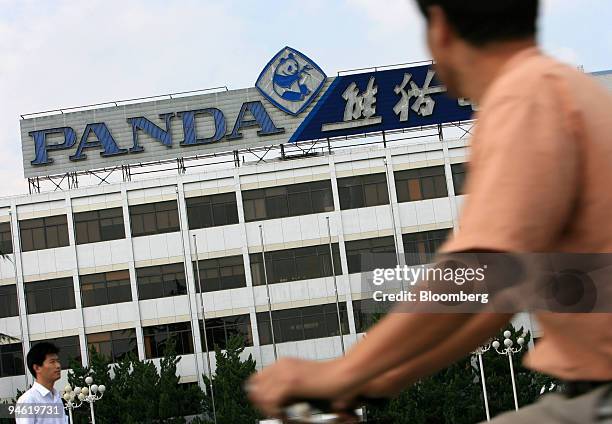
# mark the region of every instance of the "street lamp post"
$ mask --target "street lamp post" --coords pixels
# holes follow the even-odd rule
[[[510,338],[512,334],[510,331],[506,330],[503,335],[504,335],[504,348],[500,349],[501,345],[499,341],[495,340],[492,344],[492,346],[498,354],[505,355],[508,357],[511,375],[511,380],[512,384],[515,407],[516,411],[519,409],[518,402],[515,379],[512,358],[513,354],[515,354],[521,351],[525,342],[524,337],[518,337],[517,342],[518,347],[513,347],[514,343]]]
[[[491,345],[489,341],[487,343],[478,347],[474,352],[474,353],[478,358],[482,386],[484,402],[487,421],[490,421],[490,414],[488,402],[488,398],[485,379],[484,369],[482,355],[491,349]]]
[[[93,384],[93,378],[89,376],[85,378],[86,387],[76,387],[73,389],[68,384],[64,389],[62,397],[66,402],[65,408],[68,409],[70,422],[72,424],[73,420],[72,414],[72,410],[81,406],[85,402],[90,404],[91,423],[95,424],[94,403],[102,398],[106,390],[106,386]]]
[[[82,401],[78,397],[73,389],[70,385],[66,385],[62,393],[62,397],[65,401],[64,409],[68,410],[70,424],[73,424],[73,417],[72,410],[78,408],[82,405]]]

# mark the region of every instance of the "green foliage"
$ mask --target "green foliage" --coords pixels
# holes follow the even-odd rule
[[[90,374],[96,384],[104,384],[107,388],[102,400],[94,404],[96,423],[104,424],[127,423],[153,423],[176,424],[185,422],[184,416],[196,414],[201,411],[204,394],[197,385],[194,386],[179,384],[179,378],[176,374],[177,365],[181,358],[176,355],[173,342],[169,342],[164,352],[165,356],[161,359],[159,372],[151,360],[140,361],[131,353],[122,358],[118,363],[111,365],[110,360],[94,351],[91,356],[90,367],[83,367],[78,363],[71,364],[72,370],[68,377],[70,385],[83,387],[85,378]],[[87,404],[75,410],[73,415],[75,423],[84,424],[89,421],[89,409]]]
[[[103,384],[108,388],[102,400],[94,404],[97,424],[126,423],[159,423],[176,424],[185,422],[184,416],[204,414],[191,422],[195,424],[213,423],[212,399],[195,384],[179,384],[177,365],[181,358],[176,355],[173,341],[167,344],[158,370],[151,360],[140,361],[131,353],[115,364],[102,355],[92,350],[90,365],[86,368],[74,360],[71,364],[72,371],[68,375],[69,385],[83,387],[85,378],[91,375],[97,385]],[[485,416],[477,357],[470,356],[401,392],[399,396],[376,407],[367,407],[367,417],[381,423],[439,424],[446,423],[460,424],[484,421]],[[245,347],[243,337],[235,336],[229,340],[225,351],[215,348],[216,371],[212,379],[218,424],[254,423],[261,418],[249,402],[243,388],[244,383],[256,370],[256,364],[251,355],[245,360],[240,359]],[[492,349],[483,355],[491,416],[514,408],[508,359]],[[513,358],[520,407],[536,401],[542,386],[550,386],[551,378],[523,369],[521,361],[526,349]],[[89,406],[85,404],[73,412],[74,422],[80,424],[89,423]],[[514,341],[524,332],[510,327]],[[206,387],[210,387],[211,381],[204,375]],[[15,422],[0,420],[0,424]],[[497,338],[503,340],[501,333]],[[526,344],[530,337],[527,333]]]
[[[250,355],[244,362],[240,357],[245,347],[243,337],[234,335],[228,342],[226,350],[222,351],[217,347],[215,348],[216,368],[212,381],[216,411],[217,424],[255,423],[260,417],[248,400],[243,388],[245,382],[256,370],[256,363]],[[204,402],[204,412],[209,417],[213,417],[213,413],[211,397],[207,396]],[[210,387],[210,380],[204,375],[206,387]]]
[[[400,393],[398,397],[386,402],[381,406],[372,406],[367,408],[368,419],[376,419],[380,422],[420,424],[441,424],[445,423],[460,424],[470,424],[486,420],[480,375],[477,358],[471,356],[461,360],[432,376],[422,380]],[[483,355],[483,360],[491,417],[514,408],[514,403],[511,383],[508,356],[500,355],[492,349]],[[551,384],[551,378],[528,370],[520,364],[527,349],[523,348],[522,352],[512,355],[520,407],[533,403],[538,397],[542,386]],[[523,334],[523,328],[517,330],[512,327],[507,327],[513,333],[511,338],[515,340]],[[497,338],[503,340],[503,330]],[[525,338],[527,344],[530,338],[528,333]]]

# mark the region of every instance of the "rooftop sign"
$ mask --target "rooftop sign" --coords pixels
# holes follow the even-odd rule
[[[357,74],[328,78],[320,67],[305,55],[286,46],[264,67],[253,88],[153,101],[45,116],[29,117],[21,121],[22,151],[25,177],[44,176],[112,167],[124,164],[140,163],[243,149],[251,147],[467,120],[473,112],[469,103],[452,99],[445,95],[445,88],[438,83],[430,66],[423,66]]]

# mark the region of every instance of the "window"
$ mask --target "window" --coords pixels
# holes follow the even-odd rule
[[[145,348],[145,357],[149,359],[163,357],[165,348],[169,340],[173,339],[175,342],[175,350],[178,355],[190,354],[194,352],[190,321],[171,324],[143,327],[143,331]]]
[[[274,325],[274,334],[275,342],[279,343],[319,338],[336,336],[340,335],[339,330],[336,303],[273,311],[272,312],[272,318]],[[257,312],[257,319],[260,344],[271,344],[272,340],[270,328],[269,312]],[[346,303],[339,304],[343,334],[348,334],[349,330],[346,309]]]
[[[76,238],[76,243],[81,244],[120,239],[125,238],[125,234],[122,207],[92,211],[75,213],[74,218]]]
[[[339,197],[340,201],[340,207],[342,210],[380,205],[389,203],[388,191],[387,186],[386,177],[384,173],[365,175],[352,177],[340,178],[337,180],[338,184]]]
[[[29,251],[68,246],[69,242],[68,234],[67,219],[65,215],[55,216],[19,221],[21,243],[22,251],[26,252]]]
[[[137,357],[138,353],[135,329],[125,329],[107,332],[88,334],[87,338],[89,358],[91,362],[92,351],[94,350],[114,362],[118,362],[126,355],[131,352]]]
[[[30,282],[24,283],[27,308],[27,313],[31,314],[71,309],[75,308],[75,302],[73,280],[70,276],[66,278],[62,278],[43,281]]]
[[[378,302],[370,298],[369,299],[357,300],[352,302],[356,329],[357,334],[365,332],[383,316],[387,313],[391,305],[389,302]]]
[[[237,207],[236,194],[232,192],[207,196],[188,198],[186,200],[187,215],[190,229],[195,229],[234,224],[238,223],[238,212]]]
[[[402,235],[406,261],[407,266],[431,263],[438,249],[446,239],[450,230],[451,229],[443,229],[441,230],[436,230],[416,233],[406,234]]]
[[[140,268],[136,268],[136,274],[139,299],[142,300],[181,295],[187,294],[186,278],[183,263],[165,265]]]
[[[368,272],[378,268],[391,268],[397,266],[397,260],[394,239],[392,235],[387,237],[373,238],[345,242],[349,273]]]
[[[132,301],[129,270],[85,275],[80,276],[82,301],[83,307],[103,305],[115,303],[127,302]]]
[[[465,163],[458,163],[456,164],[452,164],[451,167],[455,195],[460,195],[465,194],[463,190],[464,188],[464,184],[466,176],[466,171],[467,171]]]
[[[11,231],[11,227],[10,222],[4,222],[0,224],[0,254],[8,254],[13,253],[13,249]]]
[[[310,214],[334,210],[331,184],[330,180],[305,183],[243,191],[242,193],[245,218],[247,222],[252,221]]]
[[[10,317],[14,316],[18,316],[17,292],[15,283],[10,285],[6,285],[0,286],[0,318]]]
[[[176,200],[161,202],[129,206],[131,228],[131,232],[133,237],[180,231],[179,223],[178,208]]]
[[[242,254],[236,256],[224,257],[220,258],[201,260],[199,261],[200,283],[203,292],[207,292],[237,288],[246,286],[245,269]],[[198,278],[196,263],[193,261],[194,278]],[[200,285],[196,282],[195,292],[200,292]]]
[[[221,349],[225,349],[231,337],[237,335],[242,336],[246,346],[252,346],[253,342],[250,318],[248,314],[239,315],[206,319],[206,333],[209,350],[212,351],[217,347]],[[202,351],[207,352],[203,334],[203,328],[202,321],[199,321],[201,338]]]
[[[444,166],[431,167],[395,172],[395,179],[398,202],[406,202],[445,197],[448,195]]]
[[[79,339],[79,335],[72,336],[34,341],[33,340],[32,345],[42,342],[49,342],[54,344],[60,349],[59,358],[62,369],[69,369],[72,361],[74,360],[81,364],[81,353]]]
[[[25,371],[22,347],[22,343],[14,343],[10,344],[0,345],[0,377],[5,377],[23,375]]]
[[[328,244],[291,249],[272,251],[265,252],[268,283],[270,284],[317,278],[328,277],[332,275],[329,246]],[[250,254],[251,270],[254,286],[265,285],[263,262],[261,253]],[[342,274],[342,269],[340,260],[338,244],[336,243],[331,245],[334,253],[334,267],[336,275]]]

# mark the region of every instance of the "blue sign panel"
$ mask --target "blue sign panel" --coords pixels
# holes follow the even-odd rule
[[[430,65],[350,75],[337,77],[318,101],[313,109],[290,138],[290,142],[345,136],[380,131],[423,126],[442,123],[470,120],[473,112],[472,106],[469,101],[453,99],[445,94],[446,88],[436,80],[435,72]]]

